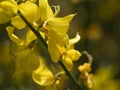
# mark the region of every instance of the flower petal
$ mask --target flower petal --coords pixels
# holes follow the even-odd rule
[[[28,43],[28,44],[34,40],[37,39],[35,34],[30,30],[28,30],[26,36],[26,43]]]
[[[75,37],[69,40],[70,44],[73,45],[79,41],[80,40],[80,36],[78,32]]]
[[[11,21],[12,25],[18,29],[22,29],[25,28],[25,24],[23,20],[18,16],[14,16],[16,17],[11,18]]]
[[[22,13],[30,23],[32,23],[39,19],[40,18],[40,14],[38,6],[32,2],[28,1],[26,1],[26,2],[19,5],[19,8]]]
[[[71,58],[70,58],[66,56],[65,59],[62,60],[62,61],[68,70],[71,70],[73,66],[73,62],[72,62]]]
[[[81,54],[79,51],[72,49],[71,49],[67,51],[66,55],[72,59],[74,61],[78,60],[80,58]]]
[[[0,8],[0,23],[4,24],[5,23],[9,21],[10,20],[10,16],[7,14],[6,14],[4,10]]]
[[[91,70],[91,64],[87,63],[83,63],[85,64],[81,65],[78,67],[79,71],[84,72],[90,72]]]
[[[40,65],[34,72],[33,70],[32,76],[33,80],[38,84],[43,86],[47,86],[53,84],[55,82],[55,78],[52,73],[47,67],[45,64],[44,62],[43,64],[43,60],[40,60]]]
[[[54,16],[54,15],[51,8],[48,3],[48,0],[39,0],[39,6],[41,14],[40,13],[41,17],[41,20],[44,21]]]
[[[55,30],[52,30],[48,31],[48,39],[50,39],[54,41],[56,43],[60,45],[64,45],[69,42],[69,40],[67,34],[59,34],[54,31]]]
[[[9,26],[7,27],[6,28],[6,29],[11,40],[16,43],[20,45],[22,42],[13,32],[14,32],[14,27],[10,26]]]
[[[69,25],[70,22],[75,14],[70,14],[72,15],[69,15],[65,17],[60,18],[56,18],[56,17],[48,19],[45,23],[47,24],[45,25],[44,26],[49,30],[55,30],[57,33],[64,34],[68,31]]]
[[[54,62],[56,63],[56,61],[57,63],[60,57],[60,53],[56,44],[54,41],[49,39],[48,42],[48,50],[53,61]]]
[[[0,23],[4,24],[5,23],[9,21],[11,17],[12,17],[16,14],[18,9],[17,4],[14,0],[4,0],[0,1]]]

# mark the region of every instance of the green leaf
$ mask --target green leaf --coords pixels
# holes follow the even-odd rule
[[[36,69],[39,65],[39,58],[36,54],[35,51],[28,49],[26,49],[18,53],[18,55],[16,59],[16,68],[15,75],[20,74],[26,72],[31,72]]]

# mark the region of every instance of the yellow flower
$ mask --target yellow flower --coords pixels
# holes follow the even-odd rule
[[[8,33],[9,38],[13,41],[18,44],[21,44],[23,42],[13,33],[15,28],[11,26],[7,26],[9,27],[6,27],[6,29]]]
[[[67,33],[69,26],[70,21],[71,21],[75,14],[71,14],[67,16],[63,17],[56,17],[56,16],[58,13],[60,9],[60,7],[58,6],[54,6],[55,12],[54,14],[51,8],[48,3],[48,0],[39,0],[39,5],[40,11],[43,13],[40,13],[40,17],[42,22],[44,22],[43,25],[44,31],[42,30],[44,32],[45,32],[48,38],[48,50],[53,61],[54,62],[58,62],[58,60],[59,60],[61,56],[61,52],[60,48],[64,48],[65,45],[66,47],[69,43],[69,38],[67,34]]]
[[[36,37],[34,33],[29,29],[28,30],[24,39],[22,39],[16,35],[14,33],[15,28],[13,26],[9,26],[7,27],[6,28],[6,29],[8,33],[8,35],[12,41],[21,46],[25,47],[29,45],[32,41],[36,39]]]
[[[59,44],[59,42],[56,42],[58,41],[62,40],[61,39],[59,40],[60,39],[57,40],[58,35],[57,37],[56,35],[56,38],[54,37],[56,40],[56,41],[55,41],[54,41],[50,39],[48,40],[49,42],[48,41],[49,48],[48,49],[50,53],[51,59],[52,57],[53,62],[58,62],[58,60],[62,60],[62,61],[66,67],[67,68],[70,70],[72,69],[73,65],[73,61],[79,60],[79,59],[81,55],[82,54],[78,51],[74,49],[73,44],[74,44],[79,41],[77,40],[81,38],[79,37],[78,39],[78,35],[77,33],[76,37],[69,40],[69,38],[70,37],[66,36],[66,39],[62,39],[63,41],[62,42],[65,40],[67,42],[63,44]],[[72,43],[70,42],[72,39]]]
[[[51,85],[55,83],[56,79],[52,73],[47,67],[45,64],[46,63],[42,60],[40,60],[40,65],[37,69],[33,71],[32,76],[33,80],[38,84],[42,86],[47,86]]]
[[[30,24],[34,26],[38,26],[34,24],[37,22],[35,21],[39,20],[40,16],[40,12],[38,6],[34,3],[30,1],[26,1],[25,3],[21,3],[18,7],[23,16],[27,19]],[[12,18],[11,17],[11,21],[12,25],[18,29],[22,29],[26,27],[24,26],[26,26],[24,21],[19,17],[21,16],[16,16]]]
[[[81,55],[80,52],[74,49],[71,49],[67,51],[66,54],[67,56],[73,60],[73,61],[78,60]]]
[[[91,64],[87,63],[83,63],[85,64],[79,66],[78,69],[81,73],[81,75],[80,76],[90,89],[91,88],[94,86],[93,78],[92,74],[89,74],[89,73],[91,70]]]
[[[66,67],[67,68],[70,70],[72,69],[73,65],[73,61],[79,60],[79,59],[81,55],[82,54],[78,51],[73,49],[68,49],[70,50],[66,50],[66,51],[62,56],[62,60],[64,64]]]
[[[1,0],[0,3],[0,23],[4,24],[5,23],[9,21],[11,17],[15,16],[18,10],[17,4],[15,0]]]
[[[28,21],[32,24],[34,23],[32,22],[36,22],[40,17],[40,12],[38,6],[34,3],[30,1],[26,1],[26,2],[19,5],[19,9],[20,11]],[[41,13],[42,13],[42,12],[41,11]]]
[[[81,65],[78,67],[79,71],[84,72],[90,72],[91,70],[91,64],[87,63],[84,63],[84,65]]]

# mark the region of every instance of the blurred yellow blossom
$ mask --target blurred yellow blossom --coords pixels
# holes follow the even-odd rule
[[[84,65],[81,65],[78,67],[79,71],[84,72],[90,72],[91,70],[91,64],[87,63],[84,63]]]
[[[8,31],[9,38],[13,41],[18,44],[21,44],[23,42],[13,33],[15,28],[11,26],[7,26],[9,27],[6,27],[7,33]]]
[[[29,29],[28,30],[24,39],[22,39],[16,35],[14,33],[15,28],[12,26],[7,26],[6,29],[8,33],[10,39],[18,45],[21,46],[25,47],[29,45],[32,41],[36,39],[36,37],[34,33]]]
[[[93,88],[94,82],[93,83],[93,78],[92,74],[89,74],[89,73],[91,70],[91,64],[87,63],[83,63],[85,64],[79,66],[78,68],[81,73],[80,77],[89,88]]]
[[[15,0],[0,0],[0,23],[4,24],[5,23],[9,21],[11,17],[15,16],[16,12],[17,14],[18,8],[17,4]]]
[[[90,90],[119,90],[120,89],[120,85],[119,80],[115,78],[117,72],[118,72],[115,67],[114,65],[112,66],[103,66],[97,69],[97,71],[94,75],[94,81],[95,79],[94,87]]]

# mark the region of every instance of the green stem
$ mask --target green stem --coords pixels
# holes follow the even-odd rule
[[[58,62],[64,70],[66,74],[73,82],[74,84],[75,82],[75,88],[78,90],[82,90],[82,89],[75,77],[71,74],[72,73],[68,71],[68,70],[61,61]]]
[[[47,49],[48,47],[48,45],[47,44],[38,31],[35,30],[33,26],[32,28],[32,26],[26,19],[22,14],[20,11],[18,11],[19,15],[22,19],[29,27],[32,31],[40,40]]]
[[[19,15],[22,19],[29,27],[32,31],[40,40],[47,49],[48,49],[48,45],[47,44],[38,31],[37,32],[34,28],[26,19],[19,10],[18,14],[19,12]],[[76,90],[81,90],[82,89],[81,86],[80,86],[75,78],[64,65],[61,61],[60,59],[59,62],[58,62],[65,72],[68,77],[74,82]],[[50,57],[50,59],[51,59],[51,58]]]

